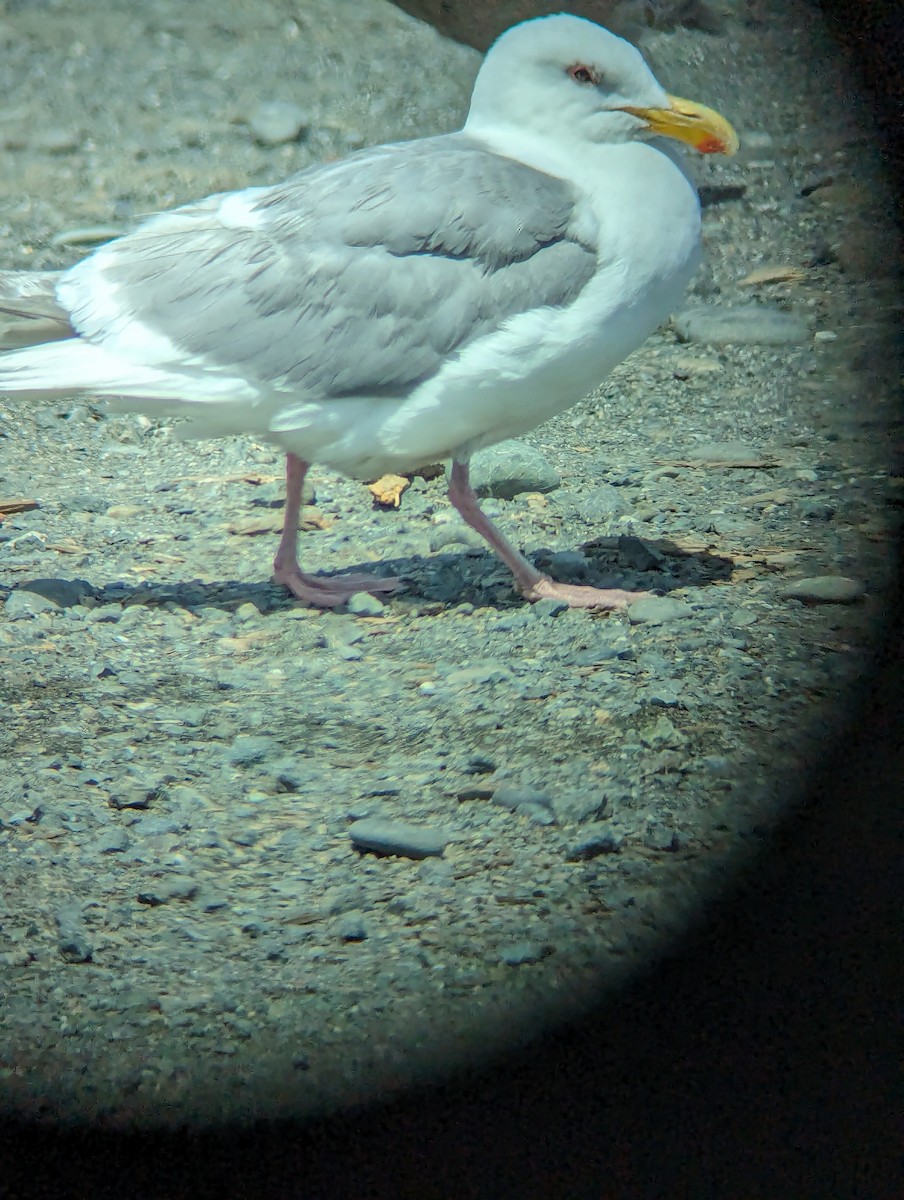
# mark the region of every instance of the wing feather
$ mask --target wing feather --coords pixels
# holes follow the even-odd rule
[[[446,359],[518,313],[571,302],[597,270],[597,252],[577,218],[575,197],[568,184],[494,152],[460,134],[365,150],[338,163],[311,168],[276,186],[215,197],[156,217],[65,273],[56,291],[81,337],[139,357],[135,345],[152,347],[154,364],[235,375],[274,388],[325,398],[355,395],[403,394],[438,371]],[[135,338],[135,326],[152,337]]]

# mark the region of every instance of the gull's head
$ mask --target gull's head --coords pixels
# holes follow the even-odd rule
[[[710,108],[669,95],[657,81],[638,50],[628,42],[592,22],[561,13],[524,22],[503,33],[488,52],[475,83],[466,130],[475,133],[508,127],[554,139],[613,144],[666,136],[685,143],[702,153],[735,154],[739,142],[731,124]]]

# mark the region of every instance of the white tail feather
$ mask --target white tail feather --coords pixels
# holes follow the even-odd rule
[[[153,402],[164,402],[161,407],[169,411],[185,411],[196,404],[254,402],[260,399],[260,391],[243,379],[205,372],[201,369],[174,370],[127,361],[94,344],[74,338],[15,350],[0,356],[0,395],[24,392],[56,396],[82,392],[136,401],[145,400],[149,411],[159,407]],[[139,403],[127,407],[142,408]]]

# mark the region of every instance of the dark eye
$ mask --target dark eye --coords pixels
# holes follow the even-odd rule
[[[584,84],[592,86],[597,86],[600,81],[600,76],[594,69],[584,64],[578,63],[568,67],[568,73],[570,77],[580,84]]]

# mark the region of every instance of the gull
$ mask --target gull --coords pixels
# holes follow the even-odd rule
[[[248,435],[279,447],[286,454],[285,524],[274,562],[274,578],[305,604],[332,608],[363,589],[377,594],[394,590],[401,581],[377,576],[309,573],[301,568],[297,545],[303,483],[312,462],[362,480],[451,459],[448,500],[510,568],[517,591],[530,602],[551,596],[573,607],[608,609],[627,606],[639,593],[559,583],[540,573],[482,512],[469,481],[468,461],[476,450],[525,433],[584,398],[668,317],[700,262],[700,200],[682,159],[682,144],[702,153],[734,153],[739,142],[730,124],[713,109],[667,94],[634,46],[590,21],[562,14],[525,21],[502,34],[481,63],[465,125],[458,132],[364,149],[337,162],[315,165],[281,183],[219,194],[151,217],[64,272],[6,272],[0,282],[0,311],[15,317],[27,343],[0,355],[0,392],[56,396],[86,393],[108,398],[119,409],[188,417],[187,436]]]

